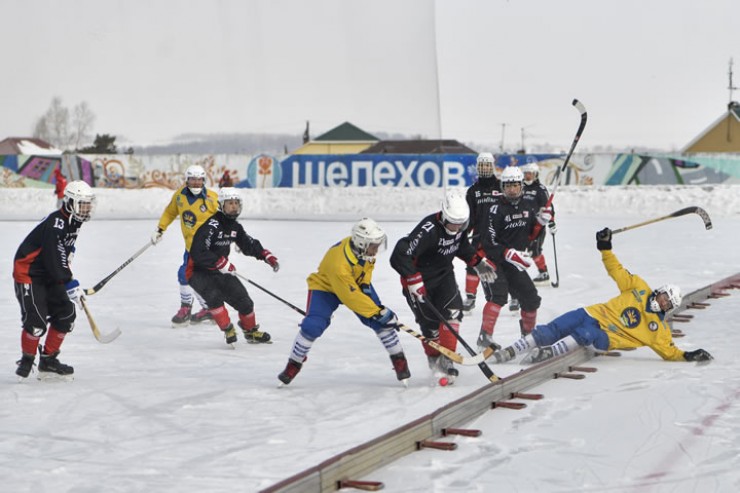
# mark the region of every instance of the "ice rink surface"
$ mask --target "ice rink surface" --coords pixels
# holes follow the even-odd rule
[[[433,388],[420,343],[401,333],[413,376],[406,390],[396,380],[387,355],[376,336],[341,306],[331,326],[314,346],[302,372],[289,387],[277,388],[277,375],[285,365],[301,316],[248,284],[262,329],[272,333],[274,344],[227,347],[219,330],[209,323],[173,330],[169,321],[179,306],[176,272],[184,248],[178,225],[173,225],[160,244],[148,250],[87,301],[102,333],[121,328],[121,338],[102,346],[93,338],[83,314],[65,341],[60,359],[75,367],[75,382],[18,381],[13,371],[20,352],[19,309],[13,293],[11,258],[37,220],[4,221],[0,246],[6,266],[0,272],[0,464],[3,491],[49,493],[169,491],[188,492],[256,491],[441,407],[488,383],[477,367],[463,367],[454,387]],[[372,474],[392,492],[439,492],[538,491],[733,492],[740,489],[740,329],[740,290],[732,296],[712,301],[708,309],[694,312],[693,322],[677,326],[687,334],[675,342],[683,349],[705,348],[717,358],[709,366],[664,362],[646,348],[624,354],[619,358],[597,358],[588,364],[599,370],[582,381],[553,380],[535,388],[546,397],[521,411],[501,409],[486,414],[468,426],[485,431],[480,438],[456,438],[460,446],[453,452],[422,450]],[[669,220],[614,236],[614,251],[625,266],[655,287],[666,282],[678,283],[687,293],[740,271],[740,214],[712,210],[714,228],[706,232],[696,216]],[[558,218],[557,250],[560,288],[544,287],[538,321],[545,322],[567,310],[606,300],[616,294],[615,284],[605,273],[593,238],[596,229],[629,225],[664,213],[660,207],[622,214],[613,210],[600,213],[598,201],[586,201],[581,212],[570,209]],[[241,224],[279,258],[282,269],[276,274],[263,262],[235,254],[231,256],[239,272],[301,308],[305,305],[306,280],[330,245],[348,235],[353,221],[270,221],[245,218]],[[147,243],[157,219],[114,220],[103,217],[83,225],[73,269],[82,286],[91,287]],[[374,284],[384,303],[397,311],[402,322],[414,325],[386,251],[377,263]],[[422,210],[414,220],[384,221],[390,248],[431,210]],[[518,319],[504,310],[496,328],[496,341],[506,345],[518,337]],[[473,345],[479,330],[482,295],[476,309],[462,324],[461,334]],[[519,364],[492,367],[502,376],[521,370]],[[549,236],[544,249],[553,274],[552,242]],[[463,263],[455,266],[463,287]]]

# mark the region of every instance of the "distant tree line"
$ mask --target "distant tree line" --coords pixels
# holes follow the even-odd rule
[[[82,102],[70,109],[64,105],[60,97],[55,96],[46,112],[36,120],[33,131],[33,137],[41,139],[66,152],[97,154],[117,154],[118,150],[115,143],[116,137],[109,134],[96,134],[93,140],[91,134],[95,117],[87,102]],[[128,153],[134,152],[129,148]]]

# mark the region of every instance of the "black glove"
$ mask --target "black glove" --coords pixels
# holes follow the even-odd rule
[[[688,351],[684,353],[684,360],[692,362],[699,362],[712,360],[713,358],[710,353],[703,349],[698,349],[694,351]]]
[[[612,231],[608,228],[604,228],[596,233],[597,247],[598,250],[611,250],[612,248],[611,240],[612,236]]]

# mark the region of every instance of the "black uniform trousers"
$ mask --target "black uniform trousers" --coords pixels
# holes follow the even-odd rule
[[[15,293],[21,309],[22,326],[25,331],[35,336],[40,337],[44,335],[47,329],[47,323],[54,327],[58,332],[67,333],[72,331],[76,317],[75,305],[69,298],[64,285],[56,282],[47,284],[33,282],[29,284],[15,282]]]

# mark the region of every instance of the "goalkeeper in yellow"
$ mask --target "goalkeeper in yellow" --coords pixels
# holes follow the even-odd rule
[[[563,354],[580,346],[592,346],[599,351],[648,346],[664,360],[675,361],[708,361],[713,358],[704,348],[686,352],[676,347],[673,342],[670,327],[665,321],[666,314],[681,304],[682,296],[678,286],[667,284],[653,290],[641,277],[632,274],[622,266],[613,252],[611,243],[612,231],[606,228],[596,233],[597,247],[601,251],[603,263],[608,273],[617,284],[620,294],[607,302],[567,312],[544,325],[538,325],[531,333],[508,347],[494,353],[495,362],[499,363],[512,360],[523,352],[528,351],[522,363],[538,362]]]
[[[307,312],[300,325],[300,329],[294,341],[287,365],[277,378],[285,385],[289,384],[301,369],[313,344],[329,326],[332,315],[341,303],[353,311],[361,322],[372,329],[389,354],[398,380],[405,384],[410,375],[407,361],[396,330],[398,322],[395,312],[383,306],[372,284],[372,277],[376,255],[386,248],[387,242],[386,234],[373,219],[364,218],[353,226],[351,235],[332,246],[326,253],[317,270],[307,278],[308,287]]]
[[[176,191],[161,216],[156,230],[151,237],[152,244],[156,245],[161,239],[164,232],[171,223],[179,216],[185,245],[182,264],[178,271],[178,280],[180,287],[180,293],[181,307],[172,319],[173,328],[212,319],[205,302],[189,285],[185,276],[185,272],[190,254],[190,249],[193,237],[200,226],[218,210],[218,196],[216,192],[205,187],[206,172],[202,166],[196,165],[190,165],[185,172],[185,185]],[[202,309],[191,317],[193,296],[197,297]]]

